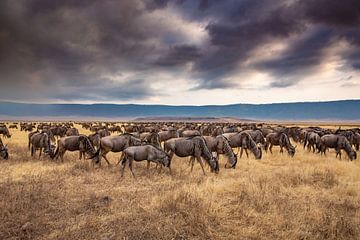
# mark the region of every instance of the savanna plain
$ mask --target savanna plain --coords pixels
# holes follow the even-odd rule
[[[174,158],[172,165],[172,175],[164,167],[160,173],[152,164],[149,173],[146,168],[146,162],[133,163],[136,179],[132,177],[127,167],[124,175],[121,179],[119,168],[116,164],[120,154],[109,153],[109,158],[111,163],[110,167],[103,161],[102,167],[94,168],[89,160],[78,160],[78,153],[67,152],[63,163],[45,157],[40,160],[36,157],[31,158],[27,146],[27,133],[11,128],[12,138],[3,140],[4,144],[8,144],[10,160],[0,160],[0,239],[360,239],[360,160],[349,161],[344,153],[342,160],[335,158],[335,151],[331,150],[325,157],[308,151],[298,144],[294,158],[289,157],[286,153],[280,155],[278,146],[273,147],[273,154],[264,153],[261,160],[255,160],[251,153],[247,159],[245,154],[239,159],[236,169],[224,169],[225,157],[220,157],[220,174],[213,174],[206,168],[207,175],[203,176],[199,163],[191,173],[187,158]],[[82,129],[80,125],[76,125],[80,132],[89,135],[90,131]]]

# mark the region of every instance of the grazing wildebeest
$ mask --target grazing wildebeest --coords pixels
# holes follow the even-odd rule
[[[200,131],[196,130],[185,130],[181,132],[180,137],[188,137],[201,136]]]
[[[51,127],[50,130],[54,136],[59,137],[64,137],[66,135],[67,129],[67,128],[62,126],[60,127]]]
[[[29,140],[29,146],[31,146],[31,156],[34,156],[36,150],[39,150],[39,159],[40,159],[42,152],[43,151],[45,151],[43,152],[51,157],[49,158],[53,158],[54,156],[53,146],[51,144],[51,139],[48,133],[44,132],[38,133],[40,132],[36,132],[33,134],[31,134],[31,136]]]
[[[99,163],[100,163],[102,156],[110,166],[110,163],[105,155],[109,152],[122,152],[127,148],[131,146],[136,146],[141,145],[141,140],[128,133],[125,133],[118,136],[108,136],[100,139],[100,144]],[[119,164],[122,160],[124,156],[124,153],[122,153],[120,158],[117,164]]]
[[[118,133],[122,133],[122,130],[120,126],[111,126],[113,127],[109,127],[108,130],[113,133],[118,132]]]
[[[4,145],[0,137],[0,157],[3,159],[7,160],[9,157],[8,150],[6,146],[7,145]]]
[[[219,126],[217,127],[211,132],[211,136],[215,137],[224,133],[223,128]]]
[[[141,141],[146,142],[144,143],[149,143],[159,147],[161,147],[160,142],[160,137],[158,133],[154,132],[143,132],[145,133],[141,133],[140,136]]]
[[[139,127],[136,125],[125,125],[127,126],[123,126],[125,131],[125,132],[129,133],[134,132],[139,132]]]
[[[272,152],[272,148],[275,144],[275,146],[280,146],[280,153],[283,153],[283,149],[284,147],[287,151],[289,155],[293,157],[295,155],[295,151],[296,147],[292,146],[292,145],[288,137],[285,133],[281,132],[275,132],[268,134],[266,137],[266,144],[265,148],[266,150],[269,149],[271,154]]]
[[[179,136],[179,134],[176,129],[168,129],[170,130],[161,131],[158,133],[160,138],[160,142],[164,142],[172,138],[178,138]]]
[[[320,152],[321,138],[317,133],[312,131],[308,131],[306,134],[304,141],[304,150],[307,145],[308,152],[309,150],[310,152],[312,147],[314,154],[315,150],[319,150],[317,151]]]
[[[241,132],[244,132],[248,133],[255,142],[255,143],[260,144],[260,145],[264,150],[266,143],[266,141],[264,136],[262,132],[258,129],[254,130],[245,130]]]
[[[80,135],[78,130],[75,128],[71,128],[67,129],[67,130],[65,134],[67,136],[79,136]]]
[[[100,138],[101,140],[99,133],[95,132],[97,133],[95,133],[88,135],[88,137],[94,147],[94,148],[99,149],[100,147]]]
[[[204,175],[206,175],[201,158],[204,158],[209,165],[212,171],[219,172],[219,165],[216,159],[212,155],[206,144],[204,138],[200,136],[194,136],[196,137],[182,138],[175,138],[165,141],[164,148],[167,153],[170,154],[170,159],[173,159],[174,154],[180,157],[186,157],[190,156],[191,166],[191,171],[192,171],[195,159],[198,161],[201,166]]]
[[[261,159],[262,155],[262,153],[261,146],[258,146],[255,141],[251,138],[250,134],[249,134],[245,132],[240,132],[242,133],[224,133],[223,136],[225,136],[229,141],[230,146],[233,148],[239,148],[238,153],[240,150],[240,158],[242,157],[243,151],[244,149],[247,156],[248,158],[248,154],[247,149],[251,149],[250,150],[254,155],[256,160],[257,159]]]
[[[5,126],[1,126],[0,129],[0,134],[4,135],[2,136],[6,138],[7,136],[7,138],[11,138],[11,135],[7,127]]]
[[[226,164],[225,163],[225,168],[235,168],[235,167],[237,163],[237,157],[235,153],[233,151],[229,143],[228,139],[221,135],[219,135],[215,137],[211,136],[204,136],[205,141],[208,148],[211,152],[215,152],[216,154],[217,161],[219,161],[219,156],[220,154],[224,154],[227,156],[228,160]]]
[[[360,141],[360,133],[356,133],[354,134],[353,145],[354,145],[356,150],[359,151]]]
[[[30,132],[35,128],[34,125],[27,123],[24,123],[20,124],[20,131],[26,131],[24,132],[28,131]]]
[[[109,130],[105,129],[102,129],[96,132],[99,134],[100,138],[107,137],[105,136],[110,136],[111,134]]]
[[[80,161],[82,157],[85,159],[85,153],[87,153],[90,159],[94,159],[94,162],[98,162],[98,153],[93,146],[90,141],[88,137],[84,135],[80,135],[78,136],[71,136],[63,137],[58,140],[57,148],[55,153],[56,161],[60,156],[62,163],[63,161],[63,157],[66,151],[79,151],[79,159]]]
[[[147,168],[149,171],[150,161],[151,161],[157,164],[161,164],[166,167],[168,167],[171,172],[170,165],[170,158],[168,154],[163,150],[159,147],[155,147],[155,146],[148,144],[150,145],[135,146],[131,146],[127,148],[123,151],[124,155],[124,157],[121,163],[122,167],[121,168],[121,177],[123,176],[124,170],[126,163],[128,163],[128,165],[133,177],[135,177],[132,167],[133,161],[142,161],[146,160],[148,161]]]
[[[9,124],[9,129],[18,129],[18,126],[15,124],[11,124],[10,126]]]
[[[344,149],[348,156],[351,161],[356,159],[357,158],[357,154],[356,153],[351,146],[351,145],[347,138],[344,136],[336,134],[328,134],[321,137],[321,151],[325,156],[327,148],[334,148],[336,151],[336,158],[339,154],[341,160],[341,150]]]

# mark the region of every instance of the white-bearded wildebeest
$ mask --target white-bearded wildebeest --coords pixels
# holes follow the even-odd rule
[[[90,141],[88,137],[84,135],[80,135],[78,136],[73,136],[63,137],[58,140],[57,148],[55,153],[56,161],[60,156],[62,163],[63,161],[63,157],[66,151],[79,151],[79,160],[81,160],[82,156],[85,160],[85,153],[87,153],[89,157],[87,158],[92,160],[93,158],[94,162],[99,162],[98,157],[99,159],[98,153],[93,146]]]
[[[201,157],[202,159],[203,157],[210,166],[211,170],[217,173],[219,172],[219,165],[216,158],[213,157],[205,142],[204,138],[200,136],[185,138],[175,138],[165,141],[164,148],[167,153],[170,154],[170,159],[173,159],[174,154],[180,157],[186,157],[190,156],[191,158],[190,160],[192,164],[191,167],[191,171],[192,171],[195,159],[198,161],[201,166],[204,175],[206,175]]]
[[[312,147],[313,152],[314,154],[315,150],[318,150],[319,153],[321,149],[321,138],[318,133],[312,131],[308,131],[306,134],[304,141],[304,150],[307,145],[308,152],[309,150],[310,152]]]
[[[321,151],[325,156],[327,148],[334,148],[336,151],[336,158],[339,154],[341,160],[341,150],[344,149],[348,156],[351,161],[356,159],[357,158],[357,154],[356,153],[351,146],[350,142],[348,140],[345,136],[334,134],[329,134],[321,137]]]
[[[9,124],[9,129],[18,129],[18,126],[15,124],[11,124],[10,126]]]
[[[238,153],[240,150],[240,158],[242,157],[243,151],[244,149],[247,156],[248,158],[248,154],[247,149],[251,149],[250,150],[254,155],[256,160],[257,159],[261,159],[262,157],[262,152],[261,147],[257,145],[255,141],[251,138],[250,134],[246,133],[247,132],[243,132],[241,133],[224,133],[223,136],[227,138],[229,141],[230,146],[233,148],[238,148]]]
[[[64,137],[66,135],[67,129],[68,128],[61,126],[63,127],[51,127],[50,130],[54,136],[59,137]]]
[[[158,133],[160,138],[160,143],[164,142],[172,138],[178,138],[179,136],[179,134],[176,129],[168,129],[170,130],[161,131]]]
[[[0,129],[0,134],[2,134],[4,138],[11,138],[11,135],[7,127],[5,126],[1,126]]]
[[[211,136],[203,136],[204,139],[208,148],[211,152],[215,152],[216,154],[217,161],[219,161],[219,156],[220,154],[224,154],[227,156],[228,160],[226,164],[225,163],[225,168],[235,168],[235,167],[237,163],[237,157],[235,153],[233,151],[229,143],[228,139],[221,135],[219,135],[215,137]]]
[[[7,160],[9,157],[7,146],[3,144],[2,140],[1,139],[0,137],[0,157],[3,159]]]
[[[190,137],[201,136],[200,131],[196,130],[185,130],[180,133],[180,137]]]
[[[39,160],[40,158],[43,150],[45,154],[46,154],[52,158],[54,157],[54,148],[51,144],[51,137],[47,134],[49,133],[44,132],[38,133],[40,132],[36,132],[33,134],[31,134],[31,136],[29,140],[29,146],[31,146],[31,156],[34,156],[36,150],[39,150]]]
[[[109,130],[105,129],[102,129],[96,132],[99,134],[100,138],[107,137],[105,136],[110,136],[111,134]]]
[[[133,177],[135,177],[132,167],[133,161],[143,161],[147,160],[148,161],[147,168],[149,171],[150,161],[151,161],[157,164],[161,164],[164,166],[169,168],[169,169],[171,173],[170,164],[170,158],[168,154],[163,150],[159,147],[155,147],[155,146],[148,144],[150,145],[135,146],[131,146],[127,148],[123,151],[124,155],[124,157],[121,163],[121,177],[123,177],[124,169],[127,162]]]
[[[110,163],[105,155],[109,152],[122,152],[121,156],[117,164],[119,164],[122,160],[124,156],[124,152],[123,151],[127,148],[131,146],[134,146],[141,145],[141,140],[128,133],[125,133],[118,136],[108,136],[100,139],[100,144],[99,163],[98,161],[99,165],[102,157],[103,157],[110,166]]]
[[[144,132],[140,134],[140,139],[142,142],[152,144],[156,146],[161,147],[160,141],[160,137],[158,133],[154,132]]]
[[[67,136],[79,136],[80,135],[78,129],[74,128],[71,128],[67,129],[67,130],[65,134]]]
[[[272,147],[275,145],[280,147],[280,153],[283,153],[283,148],[285,148],[290,156],[292,157],[295,155],[295,151],[296,147],[292,146],[292,145],[288,137],[285,133],[281,132],[275,132],[268,134],[266,137],[266,144],[265,148],[266,150],[269,149],[271,154],[272,152]]]
[[[95,133],[88,135],[88,137],[94,148],[99,149],[100,147],[100,138],[101,140],[99,133],[95,132],[97,133]]]
[[[248,133],[255,142],[256,143],[261,145],[262,149],[264,149],[266,144],[266,141],[264,136],[262,132],[258,129],[254,130],[247,130],[241,131],[247,133]]]

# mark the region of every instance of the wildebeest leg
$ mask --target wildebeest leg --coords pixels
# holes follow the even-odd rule
[[[240,155],[239,155],[241,159],[243,152],[243,148],[241,147]]]
[[[191,168],[190,172],[192,172],[195,160],[196,159],[192,156],[191,155],[189,162],[190,165],[191,163]]]
[[[116,165],[117,165],[123,160],[125,156],[125,155],[123,151],[119,159],[119,160]],[[109,163],[109,162],[106,157],[107,156],[103,155],[104,159]]]
[[[121,172],[120,176],[123,177],[125,167],[127,160],[127,158],[124,158],[121,163]]]
[[[80,149],[79,154],[79,160],[81,160],[82,156],[82,151]]]
[[[35,152],[34,147],[35,146],[31,146],[31,156],[32,158]]]
[[[135,178],[135,174],[134,174],[133,170],[132,166],[133,168],[133,159],[129,159],[128,162],[130,171],[131,171],[133,178]]]
[[[244,149],[247,157],[248,159],[249,157],[249,155],[247,149],[247,148]]]
[[[66,151],[62,151],[59,153],[62,163],[64,160],[63,159],[65,152]]]
[[[199,156],[195,158],[197,159],[197,160],[200,164],[204,175],[206,175],[206,173],[205,173],[203,164],[202,160]]]
[[[39,158],[38,159],[40,160],[42,152],[42,148],[40,146],[39,153]]]
[[[282,145],[278,146],[280,147],[280,153],[283,154],[283,146]]]
[[[150,162],[151,161],[147,160],[147,170],[149,173],[150,166]],[[156,166],[157,168],[157,165]]]
[[[272,149],[273,146],[272,143],[270,143],[269,150],[271,154],[273,154]]]

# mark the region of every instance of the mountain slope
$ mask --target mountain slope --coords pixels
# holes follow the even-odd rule
[[[119,105],[113,104],[32,104],[5,102],[0,102],[0,115],[11,117],[28,117],[32,116],[41,117],[65,117],[72,116],[77,117],[110,118],[130,118],[155,116],[188,117],[200,116],[205,117],[232,117],[252,119],[271,120],[360,120],[360,100],[341,100],[343,101],[290,103],[262,104],[243,104],[221,105],[191,106],[148,105],[124,104]]]

